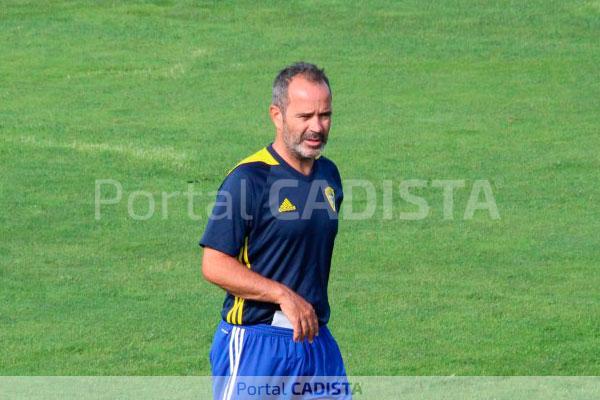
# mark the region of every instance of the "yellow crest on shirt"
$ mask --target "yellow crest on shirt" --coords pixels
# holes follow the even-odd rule
[[[335,202],[335,193],[333,189],[329,186],[325,188],[324,193],[327,200],[329,204],[333,211],[336,211]]]

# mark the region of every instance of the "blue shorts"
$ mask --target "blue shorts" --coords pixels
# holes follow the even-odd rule
[[[237,399],[351,399],[349,386],[340,350],[334,338],[326,326],[320,327],[318,336],[310,343],[306,340],[299,342],[293,342],[293,330],[264,324],[243,326],[232,325],[222,320],[216,331],[210,353],[210,359],[213,378],[213,391],[214,399],[224,400]]]

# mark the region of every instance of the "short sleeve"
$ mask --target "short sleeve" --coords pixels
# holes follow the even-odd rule
[[[243,173],[240,169],[236,169],[228,175],[217,192],[216,201],[202,237],[199,243],[201,247],[209,247],[234,257],[238,256],[244,242],[244,238],[248,235],[252,221],[253,200],[252,182],[247,174]]]

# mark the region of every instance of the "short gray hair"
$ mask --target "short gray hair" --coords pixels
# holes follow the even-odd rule
[[[318,83],[325,83],[331,92],[331,88],[327,77],[324,70],[319,68],[314,64],[300,61],[288,66],[280,71],[274,81],[272,91],[272,104],[280,108],[280,109],[284,114],[288,103],[288,85],[295,76],[300,75],[307,79],[308,81]]]

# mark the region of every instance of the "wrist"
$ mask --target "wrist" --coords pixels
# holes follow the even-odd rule
[[[275,289],[274,292],[274,303],[280,305],[284,300],[287,297],[289,290],[286,286],[282,284],[278,284]]]

